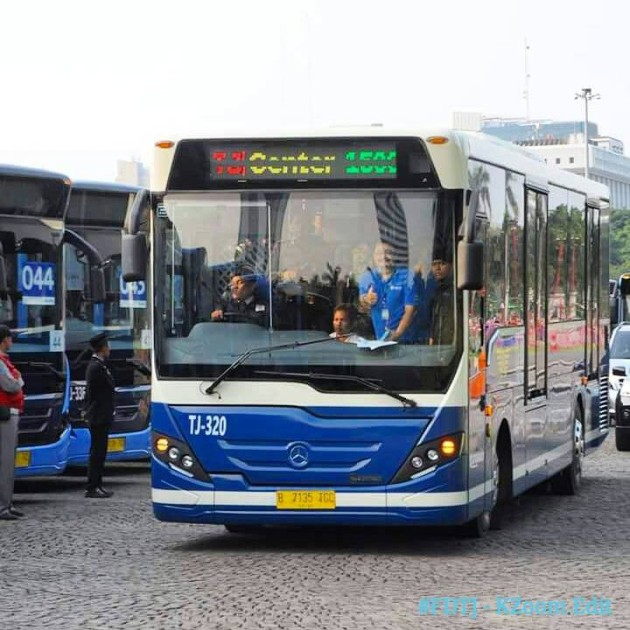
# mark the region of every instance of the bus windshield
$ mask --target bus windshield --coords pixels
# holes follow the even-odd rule
[[[105,262],[104,267],[106,298],[105,303],[95,302],[91,299],[91,291],[90,263],[86,256],[73,245],[66,243],[66,314],[67,338],[66,345],[69,350],[85,348],[90,338],[99,332],[106,331],[112,351],[121,350],[132,350],[134,346],[134,337],[139,336],[142,330],[147,329],[146,290],[142,285],[140,293],[134,288],[121,280],[121,233],[120,228],[74,228],[83,238],[96,248]]]
[[[377,380],[379,384],[396,391],[445,391],[461,351],[461,308],[454,285],[453,254],[462,196],[460,192],[378,190],[263,191],[168,194],[156,208],[156,315],[155,319],[158,374],[164,377],[212,378],[218,375],[242,353],[265,346],[330,337],[331,342],[251,356],[232,377],[241,379],[298,378],[310,371],[331,375],[329,382],[321,378],[311,384],[318,389],[336,391],[345,386],[332,376],[342,374]],[[358,388],[350,379],[345,389]]]
[[[60,362],[63,346],[60,330],[62,285],[57,272],[60,261],[60,244],[62,233],[61,221],[55,226],[51,220],[46,222],[32,217],[4,217],[0,234],[0,251],[3,265],[6,271],[6,290],[0,298],[0,322],[11,327],[14,332],[14,343],[11,353],[32,353],[36,355],[52,353],[56,363]]]

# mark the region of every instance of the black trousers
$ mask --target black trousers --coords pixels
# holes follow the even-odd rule
[[[107,424],[103,425],[90,425],[91,444],[89,457],[87,487],[88,490],[93,490],[101,486],[104,467],[107,451],[108,437],[110,426]]]

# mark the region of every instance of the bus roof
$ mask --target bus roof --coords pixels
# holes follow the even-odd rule
[[[59,180],[68,185],[72,184],[70,178],[65,175],[55,172],[39,169],[10,165],[0,164],[0,176],[7,177],[54,180]]]
[[[175,145],[168,148],[155,147],[155,157],[151,175],[151,189],[160,192],[165,191],[178,140],[188,139],[227,140],[267,140],[271,139],[288,140],[328,138],[417,138],[423,140],[443,188],[469,189],[467,161],[470,158],[496,165],[526,176],[539,186],[547,186],[553,184],[585,193],[589,198],[607,201],[609,197],[608,189],[604,185],[545,163],[543,159],[526,149],[483,133],[438,129],[425,130],[408,128],[391,128],[383,126],[354,126],[292,132],[285,130],[274,133],[246,133],[241,130],[233,134],[223,133],[212,135],[189,136],[185,138],[171,138]],[[449,141],[441,144],[432,144],[430,138],[443,137]]]

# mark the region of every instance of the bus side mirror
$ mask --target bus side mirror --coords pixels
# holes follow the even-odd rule
[[[484,283],[484,244],[476,240],[469,243],[461,240],[458,244],[457,277],[457,285],[459,289],[466,290],[482,290]]]
[[[90,298],[93,303],[102,303],[106,301],[106,290],[104,269],[96,266],[90,266]]]
[[[476,239],[476,222],[479,203],[479,191],[472,191],[469,196],[468,203],[468,210],[463,227],[462,240],[458,241],[457,258],[457,285],[460,290],[482,290],[484,283],[484,244]]]
[[[122,234],[122,273],[124,282],[133,282],[146,280],[146,275],[148,256],[146,241],[144,233],[137,233],[133,234]]]

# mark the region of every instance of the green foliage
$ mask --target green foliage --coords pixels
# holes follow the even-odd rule
[[[616,279],[623,273],[630,271],[630,210],[629,209],[611,211],[610,228],[610,278]]]

